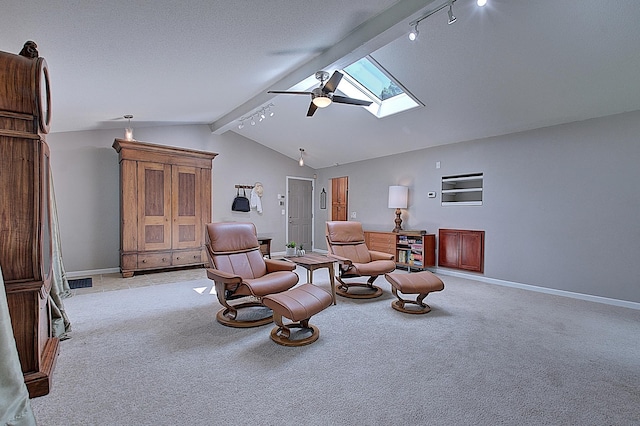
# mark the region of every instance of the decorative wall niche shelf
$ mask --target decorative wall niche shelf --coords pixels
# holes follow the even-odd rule
[[[483,173],[477,173],[473,174],[469,174],[449,176],[443,176],[441,189],[442,197],[441,206],[459,205],[473,205],[477,206],[482,205],[483,199]]]

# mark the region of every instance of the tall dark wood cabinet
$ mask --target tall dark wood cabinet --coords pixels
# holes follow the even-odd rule
[[[206,264],[208,259],[204,246],[205,224],[211,221],[211,192],[212,161],[217,154],[209,152],[164,146],[142,142],[116,139],[112,147],[119,153],[121,198],[120,207],[121,216],[120,267],[123,277],[131,277],[135,272]]]
[[[52,336],[49,296],[52,276],[52,250],[49,178],[49,149],[45,140],[50,125],[50,98],[48,68],[45,60],[36,56],[37,52],[27,57],[0,51],[0,262],[4,278],[9,311],[20,362],[30,397],[42,396],[49,393],[55,363],[59,350],[59,340]]]

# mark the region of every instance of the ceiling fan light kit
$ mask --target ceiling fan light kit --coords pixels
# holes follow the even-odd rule
[[[315,73],[315,78],[320,81],[320,86],[310,91],[268,91],[268,93],[275,94],[298,94],[311,95],[311,102],[307,114],[308,117],[313,116],[317,108],[324,108],[334,103],[338,103],[350,105],[365,106],[369,106],[373,102],[337,95],[333,92],[337,91],[337,87],[343,76],[339,71],[335,71],[330,78],[328,71],[319,71]]]

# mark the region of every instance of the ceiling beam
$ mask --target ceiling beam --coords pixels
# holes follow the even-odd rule
[[[280,90],[291,87],[315,74],[316,71],[329,68],[341,69],[408,33],[409,29],[409,24],[419,13],[436,0],[402,0],[386,10],[357,27],[343,39],[306,63],[288,74],[243,104],[208,125],[213,133],[221,134],[233,127],[238,119],[248,113],[270,102],[276,95],[267,93],[268,90]]]

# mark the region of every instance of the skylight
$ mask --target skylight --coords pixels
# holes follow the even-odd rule
[[[376,61],[372,57],[367,56],[344,68],[344,77],[337,88],[349,97],[359,98],[363,95],[374,103],[365,109],[379,118],[381,118],[423,105],[398,82]]]

